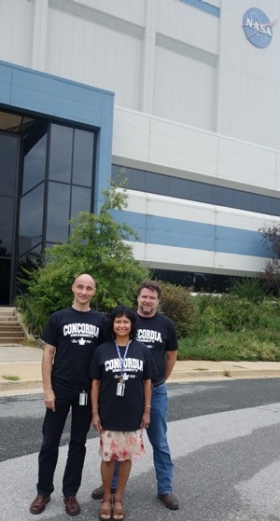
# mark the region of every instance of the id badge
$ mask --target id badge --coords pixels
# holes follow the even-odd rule
[[[124,396],[125,387],[125,383],[118,382],[120,383],[117,384],[117,388],[116,395],[119,396]]]
[[[84,390],[83,392],[79,394],[79,404],[80,406],[84,406],[87,405],[88,399],[88,395]]]

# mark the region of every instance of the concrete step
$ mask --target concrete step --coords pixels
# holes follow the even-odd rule
[[[16,329],[18,330],[5,331],[1,331],[0,329],[0,340],[3,336],[6,337],[12,338],[10,337],[19,338],[24,338],[24,332],[20,329]]]
[[[26,336],[24,330],[22,326],[17,319],[16,310],[14,307],[0,307],[0,345],[11,344],[17,344],[22,343]]]
[[[0,307],[0,316],[15,316],[16,312],[15,308],[13,307]]]
[[[9,330],[18,330],[16,329],[22,330],[22,329],[21,325],[17,322],[13,323],[7,322],[4,322],[0,323],[0,331]]]
[[[3,346],[7,347],[9,346],[22,345],[24,338],[22,339],[15,339],[8,337],[4,337],[0,339],[0,347]]]

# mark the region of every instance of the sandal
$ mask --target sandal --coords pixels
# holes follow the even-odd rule
[[[115,521],[122,521],[125,517],[125,513],[122,500],[114,498],[113,503],[113,510],[112,519]]]
[[[111,520],[111,500],[106,499],[102,499],[100,507],[98,513],[99,519],[102,521],[106,521]]]

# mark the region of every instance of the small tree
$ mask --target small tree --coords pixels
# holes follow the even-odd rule
[[[50,314],[59,309],[71,305],[72,299],[71,287],[74,277],[83,272],[89,273],[96,279],[98,287],[94,306],[106,313],[121,302],[130,306],[134,305],[139,282],[143,279],[149,278],[149,271],[138,261],[134,259],[132,249],[125,241],[138,238],[134,230],[125,223],[120,224],[115,221],[112,215],[113,210],[123,210],[127,204],[127,195],[125,191],[118,190],[119,186],[111,180],[110,189],[103,191],[104,201],[99,214],[93,214],[86,212],[80,212],[70,223],[72,231],[66,242],[46,249],[44,265],[33,271],[25,270],[27,278],[22,280],[27,288],[27,294],[25,298],[17,297],[16,306],[24,308],[25,321],[34,334],[40,334],[43,329]]]
[[[262,241],[265,247],[271,254],[271,258],[266,262],[264,270],[259,274],[260,277],[263,282],[264,286],[278,295],[279,295],[280,291],[280,226],[276,226],[268,227],[264,226],[263,228],[259,229],[259,231],[262,235]]]

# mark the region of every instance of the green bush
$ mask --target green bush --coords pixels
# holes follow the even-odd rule
[[[193,300],[187,289],[167,282],[160,282],[162,294],[160,304],[160,311],[162,312],[174,321],[177,331],[179,337],[183,337],[188,335],[193,326],[195,314]]]
[[[252,300],[242,299],[233,294],[227,294],[220,296],[202,296],[198,295],[194,297],[194,302],[196,313],[196,318],[193,331],[198,335],[205,334],[213,334],[225,331],[231,331],[233,332],[247,330],[254,330],[260,327],[265,329],[274,328],[279,328],[280,324],[279,303],[266,299],[256,304]]]
[[[257,303],[265,299],[268,294],[268,290],[264,287],[262,281],[258,278],[244,278],[241,280],[233,282],[232,293],[238,297],[243,299],[247,299]]]
[[[257,303],[246,299],[241,299],[232,294],[219,297],[200,295],[193,297],[196,314],[194,326],[187,337],[180,340],[180,346],[178,356],[179,360],[189,359],[228,360],[267,360],[275,361],[280,360],[280,300],[265,299]]]
[[[184,339],[180,339],[178,355],[179,360],[193,359],[194,360],[206,360],[219,361],[223,360],[236,361],[240,360],[261,361],[280,361],[280,334],[277,333],[267,336],[261,333],[260,329],[255,332],[239,332],[235,333],[227,332],[216,334],[212,336],[189,337]]]

